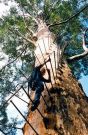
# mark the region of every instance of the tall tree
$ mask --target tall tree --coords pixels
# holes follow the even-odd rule
[[[0,36],[2,45],[1,48],[4,53],[8,55],[8,62],[1,70],[1,84],[3,80],[5,88],[7,87],[7,83],[9,79],[9,83],[8,88],[4,91],[4,95],[8,95],[11,88],[15,88],[15,83],[19,83],[24,84],[25,80],[21,78],[23,74],[20,70],[25,72],[25,76],[29,76],[32,68],[31,66],[35,61],[35,66],[37,66],[45,61],[50,55],[51,63],[49,62],[44,66],[49,68],[51,73],[51,82],[48,86],[49,92],[52,99],[51,101],[45,88],[43,95],[50,109],[48,111],[42,99],[40,104],[39,109],[42,113],[44,117],[42,121],[40,114],[38,114],[37,109],[35,112],[31,112],[28,116],[28,120],[33,126],[38,133],[43,135],[48,134],[60,134],[87,135],[88,133],[88,115],[87,117],[88,109],[87,98],[81,87],[77,81],[73,76],[70,69],[71,68],[73,73],[78,79],[81,75],[81,73],[88,74],[87,68],[88,62],[87,58],[88,50],[86,46],[88,38],[87,30],[88,14],[88,4],[86,0],[82,1],[81,0],[77,1],[72,1],[74,0],[69,1],[45,0],[46,1],[40,0],[15,0],[17,7],[12,7],[9,14],[1,19]],[[26,135],[30,135],[34,134],[33,128],[32,130],[26,122],[22,132]],[[1,92],[3,96],[3,89]],[[53,84],[53,90],[51,88]],[[13,85],[11,87],[10,83]]]

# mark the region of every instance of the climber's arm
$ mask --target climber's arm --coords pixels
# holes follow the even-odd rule
[[[42,64],[37,67],[40,69],[46,64],[46,63],[50,61],[50,58]]]
[[[50,71],[51,70],[47,69],[48,75],[48,79],[46,79],[43,77],[42,76],[42,81],[45,82],[50,83],[51,81]]]

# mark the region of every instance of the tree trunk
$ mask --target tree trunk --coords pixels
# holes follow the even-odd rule
[[[52,66],[50,63],[50,62],[47,63],[47,67],[50,69],[51,75],[51,81],[52,83],[47,84],[48,89],[49,91],[49,95],[48,93],[45,86],[44,92],[43,90],[42,94],[48,106],[48,109],[47,107],[42,97],[41,97],[39,106],[38,107],[39,110],[43,116],[43,118],[40,114],[37,109],[33,112],[30,111],[30,104],[29,107],[29,112],[27,118],[27,119],[29,122],[33,127],[36,130],[34,131],[26,122],[23,128],[23,134],[26,135],[36,135],[35,131],[36,131],[39,135],[88,135],[88,99],[83,91],[82,87],[74,77],[71,72],[66,62],[62,62],[61,66],[58,69],[57,50],[57,46],[53,43],[53,39],[52,35],[49,31],[46,25],[41,21],[38,28],[38,32],[36,36],[37,36],[38,39],[36,43],[36,47],[35,54],[37,55],[35,63],[35,67],[36,66],[44,62],[44,59],[48,59],[48,58],[50,54]],[[32,92],[31,97],[33,100],[34,96],[34,92]],[[51,66],[53,67],[54,72],[54,76],[53,74]],[[55,51],[55,58],[54,60],[54,55],[53,51]],[[47,71],[45,76],[46,78],[47,76]],[[40,47],[42,51],[42,53],[41,54]],[[56,63],[55,65],[55,61],[56,59]],[[52,85],[53,83],[53,87],[52,89]]]

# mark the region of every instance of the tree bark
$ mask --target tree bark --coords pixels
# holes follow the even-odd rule
[[[53,75],[53,74],[50,62],[47,63],[47,67],[50,69],[51,75],[51,81],[53,85],[53,89],[51,83],[47,84],[48,89],[50,94],[50,97],[45,87],[45,89],[42,93],[42,94],[48,106],[48,108],[47,108],[45,103],[42,97],[41,97],[39,106],[38,107],[38,108],[43,116],[43,118],[37,110],[33,111],[35,112],[31,112],[30,109],[31,103],[29,106],[29,110],[28,114],[27,119],[39,135],[88,135],[88,99],[85,94],[80,84],[79,83],[72,74],[66,62],[61,61],[61,65],[58,69],[58,64],[57,62],[59,58],[57,60],[57,46],[53,43],[53,39],[52,35],[49,31],[46,25],[42,22],[39,25],[38,29],[38,33],[36,35],[38,39],[36,43],[36,48],[35,53],[37,56],[35,63],[35,67],[36,66],[40,64],[38,60],[39,59],[42,64],[44,61],[44,59],[48,59],[48,58],[50,54],[52,66],[54,71],[54,77]],[[23,128],[23,134],[26,135],[36,135],[35,131],[30,127],[28,123],[25,123],[24,127]],[[55,61],[53,51],[55,51],[56,65],[55,67]],[[32,92],[31,97],[33,100],[34,96],[34,92]],[[41,52],[39,46],[41,47],[42,53]],[[45,76],[46,78],[47,76],[47,72]],[[45,42],[45,46],[44,48],[44,44]],[[46,51],[45,49],[46,47]],[[42,54],[43,52],[43,56]]]

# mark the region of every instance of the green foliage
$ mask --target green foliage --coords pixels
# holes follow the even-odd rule
[[[10,12],[7,16],[3,16],[1,20],[0,21],[0,37],[2,45],[1,47],[3,51],[7,56],[8,54],[8,61],[10,62],[15,60],[19,58],[22,64],[20,67],[27,71],[29,71],[25,69],[28,69],[28,65],[33,62],[34,56],[33,58],[33,54],[34,46],[33,48],[30,42],[30,44],[25,41],[24,40],[23,38],[16,33],[17,29],[25,37],[28,32],[27,28],[26,30],[26,25],[30,28],[31,28],[35,33],[37,28],[33,19],[31,18],[33,17],[37,18],[37,15],[38,11],[42,10],[44,16],[43,17],[45,22],[48,24],[58,23],[67,19],[70,17],[79,10],[81,6],[86,5],[87,1],[85,0],[84,1],[78,0],[63,1],[51,0],[44,0],[46,1],[40,0],[15,0],[16,4],[17,2],[17,7],[11,7]],[[50,30],[56,35],[58,44],[63,48],[64,42],[67,41],[69,42],[69,45],[65,51],[65,56],[63,57],[67,58],[70,56],[80,53],[83,51],[81,46],[82,42],[80,37],[81,31],[81,29],[83,29],[87,23],[88,21],[88,17],[87,19],[88,12],[87,14],[88,9],[86,9],[77,17],[74,18],[67,23],[59,26],[58,25],[51,28]],[[86,67],[84,63],[86,63],[87,66],[87,61],[85,58],[85,62],[82,61],[78,62],[76,62],[80,65],[78,66],[80,70],[81,71],[85,70],[85,71],[87,75],[87,69]],[[14,66],[12,67],[16,68],[16,64],[15,62],[9,67]],[[74,64],[70,66],[75,69],[72,71],[76,72],[76,70]],[[3,75],[8,74],[7,70],[4,71]],[[85,68],[84,68],[81,69],[81,64],[83,68],[84,66]],[[6,3],[7,5],[8,1],[5,1]],[[25,46],[27,46],[25,50],[24,51]],[[26,14],[26,17],[23,15]],[[28,51],[28,50],[30,50],[29,54]]]
[[[18,6],[16,7],[11,7],[10,12],[7,16],[3,16],[0,20],[0,40],[1,42],[0,47],[3,52],[8,56],[8,60],[11,64],[5,67],[1,70],[0,71],[0,91],[2,103],[3,104],[5,97],[9,95],[10,91],[14,91],[16,86],[17,82],[20,83],[24,84],[24,80],[21,79],[23,76],[19,70],[22,70],[25,74],[28,77],[31,72],[32,68],[32,64],[34,61],[34,53],[33,55],[34,48],[31,43],[26,42],[21,36],[17,34],[17,30],[18,31],[24,36],[30,35],[26,27],[31,28],[35,33],[37,29],[36,24],[32,17],[37,18],[38,12],[38,11],[42,10],[43,14],[44,21],[49,25],[54,23],[58,23],[68,19],[70,17],[79,10],[81,6],[88,4],[87,0],[72,0],[68,1],[64,0],[35,0],[15,0]],[[82,41],[82,40],[80,36],[82,34],[81,29],[83,29],[88,26],[88,9],[85,9],[79,16],[74,18],[67,23],[63,24],[59,26],[57,25],[49,29],[56,35],[56,39],[59,45],[63,48],[65,42],[66,40],[69,44],[65,51],[64,55],[65,59],[76,54],[83,52],[82,45],[81,47]],[[87,57],[77,62],[75,62],[70,65],[69,65],[72,70],[77,78],[78,78],[78,80],[82,73],[86,75],[88,74],[88,59]],[[5,108],[0,110],[0,116],[3,116],[2,122],[4,126],[8,122],[8,120],[6,112],[6,107],[3,107]],[[5,4],[9,4],[7,2],[11,0],[5,0]],[[86,43],[88,40],[88,35],[86,38]],[[0,61],[4,59],[1,56]],[[8,130],[10,129],[5,128]],[[24,15],[25,13],[26,17]]]

